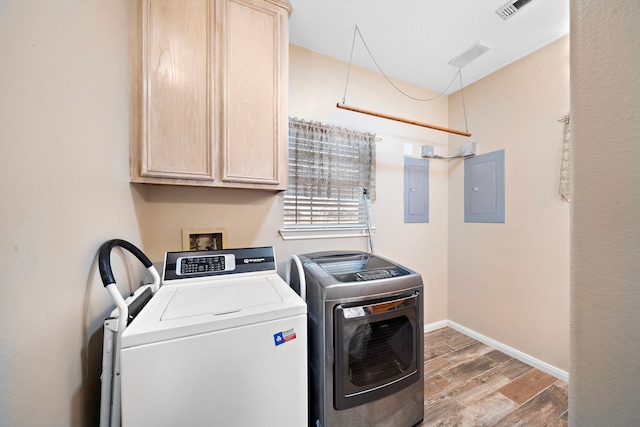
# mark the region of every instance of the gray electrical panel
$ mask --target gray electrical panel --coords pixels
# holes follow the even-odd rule
[[[404,162],[404,223],[429,223],[429,164],[428,160],[408,157],[405,157]]]
[[[505,172],[504,168],[505,150],[501,150],[465,159],[464,176],[464,222],[487,223],[505,223]]]

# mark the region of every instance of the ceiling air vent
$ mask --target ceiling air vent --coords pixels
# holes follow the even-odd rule
[[[456,67],[463,68],[471,62],[490,49],[489,45],[481,41],[478,41],[473,45],[465,51],[450,61],[449,64]]]
[[[518,12],[525,6],[533,0],[514,0],[516,1],[511,1],[506,4],[497,10],[496,9],[496,13],[505,20],[510,18]]]

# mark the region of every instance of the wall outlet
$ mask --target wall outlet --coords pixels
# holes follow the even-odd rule
[[[209,250],[218,250],[228,248],[226,227],[205,227],[203,228],[190,228],[182,229],[182,251]]]

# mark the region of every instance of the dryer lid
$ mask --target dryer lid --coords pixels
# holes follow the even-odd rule
[[[412,274],[411,271],[387,259],[369,253],[361,252],[335,251],[305,255],[336,280],[345,283],[386,279]]]

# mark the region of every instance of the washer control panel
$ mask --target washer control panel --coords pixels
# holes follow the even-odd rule
[[[223,275],[272,271],[277,271],[274,251],[273,247],[258,247],[254,248],[230,249],[204,251],[166,252],[162,280],[164,284],[195,278],[210,278]]]
[[[222,254],[220,255],[186,256],[177,258],[176,264],[176,274],[180,276],[187,276],[201,273],[225,271],[231,271],[235,269],[235,255],[231,254]]]

